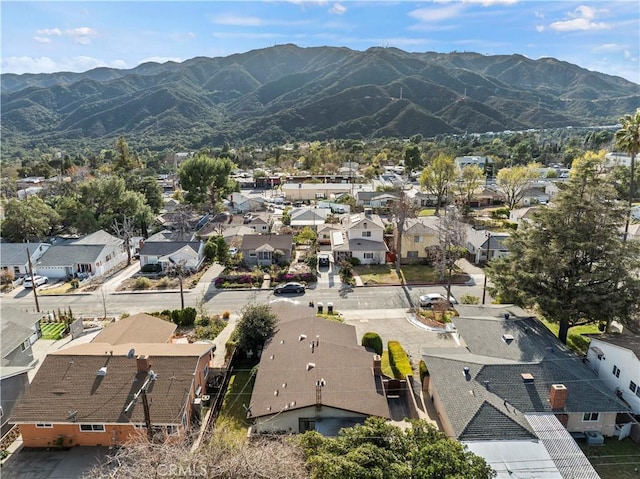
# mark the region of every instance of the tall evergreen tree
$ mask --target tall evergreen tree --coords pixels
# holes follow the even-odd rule
[[[492,292],[495,297],[524,306],[537,306],[547,320],[559,323],[559,339],[565,344],[569,329],[574,326],[605,321],[628,322],[637,311],[640,294],[640,280],[636,273],[640,265],[640,244],[634,241],[624,242],[622,231],[627,209],[616,200],[616,194],[603,171],[604,154],[588,153],[574,161],[570,180],[558,194],[552,205],[535,213],[533,224],[525,224],[506,241],[510,254],[491,262],[487,273],[493,284]]]
[[[637,155],[640,151],[640,108],[632,115],[625,115],[620,121],[623,127],[615,133],[615,142],[616,146],[629,154],[631,158],[630,165],[630,174],[628,200],[629,210],[631,208],[636,190],[635,187],[635,160]],[[629,211],[625,224],[625,242],[628,236],[630,217],[631,212]]]

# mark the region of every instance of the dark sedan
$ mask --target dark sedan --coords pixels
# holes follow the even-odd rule
[[[289,282],[291,283],[287,283],[280,285],[276,286],[274,290],[274,294],[298,293],[305,293],[305,285],[299,283],[293,282]]]

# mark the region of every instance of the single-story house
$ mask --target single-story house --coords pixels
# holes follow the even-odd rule
[[[142,268],[148,264],[159,264],[162,271],[168,271],[175,265],[184,265],[184,267],[197,272],[201,267],[204,261],[204,242],[200,241],[190,241],[186,242],[180,241],[145,241],[140,250],[140,267]]]
[[[254,211],[264,210],[264,198],[257,196],[248,196],[244,194],[237,192],[233,192],[230,199],[229,204],[230,209],[236,213],[246,213]]]
[[[18,308],[12,307],[2,302],[1,306],[0,333],[1,353],[2,357],[1,362],[1,366],[30,366],[34,360],[31,345],[37,341],[41,336],[40,320],[44,315],[41,313],[32,313],[26,312]]]
[[[324,224],[325,220],[331,213],[331,209],[327,208],[302,207],[298,208],[294,208],[290,211],[291,221],[290,226],[297,228],[308,226],[316,230],[319,225]]]
[[[368,208],[386,208],[388,203],[398,199],[398,195],[389,192],[373,191],[358,191],[356,195],[356,204]]]
[[[351,184],[331,183],[286,183],[281,186],[281,190],[285,197],[290,201],[316,200],[321,199],[329,199],[343,193],[351,194],[357,187]]]
[[[93,338],[91,342],[96,343],[105,343],[111,345],[115,345],[133,343],[169,343],[174,335],[177,325],[169,321],[143,313],[139,313],[129,317],[123,318],[111,323]]]
[[[293,235],[289,234],[282,235],[269,234],[265,235],[251,235],[243,237],[238,251],[242,254],[245,262],[252,265],[269,265],[280,262],[290,262],[293,249]]]
[[[35,271],[40,275],[55,279],[63,279],[79,275],[100,276],[115,268],[127,260],[127,246],[124,241],[102,230],[93,233],[77,239],[69,240],[60,244],[57,242],[47,249],[34,266]]]
[[[475,264],[483,263],[507,254],[509,252],[505,244],[505,240],[510,237],[510,233],[500,232],[496,232],[488,230],[477,230],[471,227],[467,227],[466,248],[469,253],[469,259]]]
[[[368,416],[391,417],[382,382],[382,377],[374,372],[374,354],[359,345],[354,326],[312,317],[304,317],[279,323],[278,330],[262,352],[251,400],[248,415],[254,422],[251,429],[253,433],[302,433],[308,430],[316,430],[325,435],[336,435],[340,428],[364,422]]]
[[[2,437],[11,429],[12,425],[9,420],[13,407],[20,399],[29,384],[28,372],[31,368],[27,366],[0,366],[0,389],[2,393],[0,396],[0,419],[1,417],[0,437]]]
[[[270,230],[271,225],[270,216],[266,213],[260,213],[251,215],[245,221],[245,225],[253,230],[258,234],[268,234]]]
[[[29,255],[35,272],[35,266],[43,254],[51,245],[47,243],[0,243],[0,268],[14,273],[14,277],[17,278],[27,275],[29,272]],[[27,255],[27,249],[29,253]]]
[[[640,415],[640,337],[636,334],[625,332],[621,334],[608,334],[588,335],[590,342],[586,358],[589,366],[605,385],[628,405],[634,413]]]
[[[11,422],[19,425],[24,447],[117,446],[126,443],[134,434],[147,434],[143,403],[146,399],[149,405],[149,415],[154,434],[166,437],[184,433],[194,422],[197,417],[193,405],[197,392],[205,390],[209,368],[213,357],[212,346],[208,344],[142,344],[131,343],[106,346],[102,343],[86,343],[50,353],[44,360],[27,390],[12,411]]]

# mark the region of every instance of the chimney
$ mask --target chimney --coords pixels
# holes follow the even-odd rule
[[[136,359],[137,365],[137,369],[138,373],[144,372],[145,373],[149,371],[151,366],[149,362],[149,356],[147,355],[139,355]]]
[[[565,385],[561,384],[553,384],[550,389],[549,400],[552,410],[560,410],[565,408],[567,398],[568,394],[568,390]]]
[[[381,357],[378,355],[374,355],[373,358],[373,372],[375,376],[380,376],[382,375],[381,364]]]

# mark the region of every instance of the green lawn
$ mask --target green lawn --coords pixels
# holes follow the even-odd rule
[[[435,213],[435,208],[428,208],[420,211],[418,215],[420,217],[429,216],[433,216]]]
[[[588,446],[585,444],[579,444],[582,450],[602,479],[634,479],[639,477],[640,471],[640,445],[633,442],[630,438],[626,438],[622,441],[618,441],[617,438],[606,438],[604,446]]]
[[[246,417],[247,413],[245,407],[249,406],[255,378],[252,374],[253,367],[258,363],[254,361],[244,361],[234,365],[233,377],[231,377],[219,416],[215,425],[224,428],[231,432],[235,432],[240,436],[244,436],[251,423]]]
[[[402,265],[402,272],[407,283],[438,282],[440,281],[440,275],[434,268],[424,265]],[[470,278],[460,270],[454,270],[452,277],[452,283],[461,282],[465,282]]]
[[[384,265],[363,265],[354,267],[354,272],[359,275],[364,285],[365,284],[400,284],[395,268],[390,265]]]
[[[589,343],[589,339],[581,335],[584,334],[599,334],[600,332],[596,324],[589,324],[591,325],[578,326],[570,328],[567,337],[567,346],[579,354],[586,354]],[[559,325],[556,323],[551,323],[543,319],[540,319],[557,338],[559,330]]]
[[[41,325],[42,335],[42,339],[51,340],[57,340],[63,338],[62,334],[66,327],[65,323],[45,323]]]

